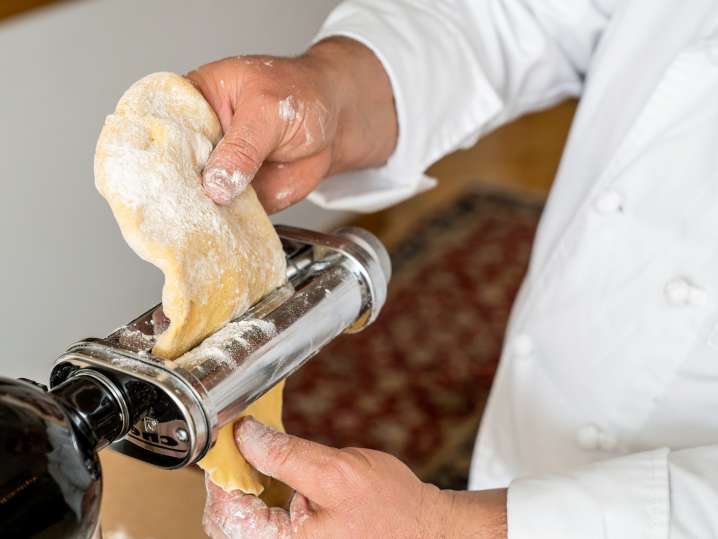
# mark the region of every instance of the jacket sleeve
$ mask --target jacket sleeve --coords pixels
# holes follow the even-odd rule
[[[510,485],[508,495],[508,523],[509,539],[575,539],[620,539],[629,538],[652,539],[685,539],[703,537],[718,537],[718,449],[718,445],[674,451],[663,449],[629,455],[597,463],[574,471],[535,478],[524,478],[516,480]]]
[[[580,93],[584,76],[598,41],[611,16],[614,0],[350,0],[340,5],[328,18],[314,41],[333,36],[345,36],[360,41],[373,51],[385,67],[393,88],[400,132],[396,151],[383,168],[346,174],[327,179],[311,197],[316,202],[329,208],[371,211],[393,204],[432,186],[434,182],[423,174],[429,165],[454,150],[472,145],[481,135],[523,113],[551,105],[567,96]]]

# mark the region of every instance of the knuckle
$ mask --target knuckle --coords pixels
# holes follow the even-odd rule
[[[339,451],[335,458],[331,460],[328,472],[330,477],[337,483],[353,491],[363,491],[371,487],[368,473],[371,468],[365,456],[358,450],[351,448]]]
[[[291,465],[291,459],[294,449],[293,445],[289,443],[268,443],[267,456],[269,461],[273,463],[275,469],[279,469],[283,470]]]
[[[280,92],[283,85],[280,81],[269,82],[269,81],[264,81],[264,86],[260,91],[259,88],[255,97],[256,101],[256,106],[261,107],[261,110],[268,110],[273,109],[277,102],[281,99]]]
[[[206,64],[195,69],[187,73],[184,77],[209,100],[213,97],[213,88],[216,86],[213,83],[217,75],[216,69],[213,68],[213,64]]]
[[[251,137],[246,135],[239,137],[233,137],[230,139],[225,139],[222,145],[221,149],[225,156],[236,163],[242,163],[250,165],[254,168],[258,168],[259,164],[260,156],[258,145]]]

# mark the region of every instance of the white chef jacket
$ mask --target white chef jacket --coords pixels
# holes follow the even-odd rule
[[[718,537],[718,0],[351,0],[335,9],[316,38],[342,34],[370,46],[384,65],[393,86],[400,131],[397,148],[385,167],[327,179],[311,199],[327,207],[371,211],[395,203],[434,185],[422,172],[442,155],[474,143],[479,136],[523,113],[545,107],[570,95],[582,96],[562,163],[540,224],[527,275],[512,313],[502,358],[477,441],[470,480],[471,489],[508,486],[509,538],[668,538],[673,539]]]

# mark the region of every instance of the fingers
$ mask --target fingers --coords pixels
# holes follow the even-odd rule
[[[283,89],[283,83],[272,76],[271,71],[261,62],[257,68],[254,62],[248,63],[235,58],[215,62],[201,67],[187,76],[203,94],[217,114],[225,135],[216,146],[204,168],[203,175],[203,186],[208,195],[218,204],[226,204],[242,192],[252,180],[263,162],[279,145],[289,122],[281,115],[277,104]]]
[[[325,480],[326,472],[331,466],[339,452],[338,450],[286,434],[268,427],[247,416],[236,426],[235,435],[238,446],[245,459],[259,471],[264,474],[278,479],[319,505],[330,504],[336,501],[336,493],[332,492]]]
[[[283,209],[305,198],[321,181],[325,177],[330,166],[330,158],[327,151],[289,163],[280,163],[268,162],[263,165],[257,174],[253,182],[253,186],[261,203],[267,212],[272,213]]]
[[[296,536],[298,536],[304,524],[314,513],[307,498],[299,492],[295,492],[291,500],[289,510],[292,533]]]
[[[217,114],[225,136],[217,145],[205,165],[202,175],[202,184],[209,197],[219,204],[227,204],[242,192],[258,174],[262,181],[255,185],[260,190],[260,199],[269,211],[277,211],[306,196],[330,170],[338,119],[336,106],[316,80],[316,70],[310,68],[299,59],[284,59],[264,57],[229,58],[203,66],[186,75],[204,96]],[[275,162],[281,162],[287,165],[287,170],[280,170],[285,165],[274,167]]]
[[[255,496],[238,491],[227,492],[215,485],[206,477],[207,496],[203,520],[203,526],[207,534],[213,539],[230,539],[245,537],[264,537],[268,539],[287,539],[291,537],[293,525],[287,512],[280,508],[270,508]]]
[[[279,144],[282,132],[282,127],[277,120],[266,114],[266,110],[262,105],[254,106],[242,107],[241,113],[236,113],[229,128],[210,156],[203,173],[203,186],[208,195],[218,204],[226,204],[245,190],[266,158]]]

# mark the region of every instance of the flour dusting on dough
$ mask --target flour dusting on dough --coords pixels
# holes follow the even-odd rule
[[[283,283],[285,262],[279,241],[250,187],[230,204],[218,206],[203,192],[201,175],[214,146],[221,141],[221,127],[215,114],[198,90],[182,77],[169,73],[156,73],[138,81],[121,97],[114,114],[108,116],[98,142],[95,163],[96,185],[111,205],[126,240],[139,256],[159,267],[166,276],[163,299],[165,313],[171,321],[169,329],[157,338],[160,355],[175,357],[193,346],[204,337],[245,310],[265,293]],[[248,178],[239,172],[215,171],[211,178],[237,194],[248,183]],[[206,305],[208,310],[198,321],[199,308]],[[190,333],[183,327],[189,325],[195,328]]]
[[[203,341],[200,345],[186,353],[176,360],[177,364],[186,368],[191,368],[209,358],[220,364],[230,366],[235,365],[234,358],[242,352],[246,352],[260,344],[267,341],[276,335],[276,328],[272,322],[260,319],[248,319],[231,322]]]
[[[125,239],[137,254],[162,270],[165,280],[162,295],[162,310],[170,324],[156,335],[152,355],[168,360],[176,359],[217,331],[195,354],[209,353],[226,362],[228,356],[224,338],[235,351],[251,342],[260,343],[274,328],[249,320],[223,326],[245,312],[248,307],[286,281],[286,263],[281,243],[268,217],[250,185],[225,205],[217,205],[204,193],[201,176],[213,147],[222,137],[222,128],[214,112],[202,95],[187,79],[173,73],[155,73],[133,84],[121,98],[114,113],[108,117],[98,140],[95,159],[95,178],[97,187],[109,203]],[[278,495],[285,497],[285,491],[250,467],[236,448],[231,423],[220,428],[214,445],[199,463],[224,490],[240,489],[255,494],[266,492],[281,506]],[[274,429],[281,429],[281,382],[245,410]],[[247,180],[240,174],[215,178],[235,187]],[[135,343],[137,336],[130,333],[126,337]]]
[[[106,121],[106,128],[116,135],[104,145],[103,180],[102,190],[143,215],[138,229],[143,234],[143,242],[127,241],[146,260],[151,256],[144,247],[146,240],[168,245],[183,246],[193,237],[200,234],[222,237],[234,242],[234,237],[212,201],[203,194],[199,177],[213,148],[213,142],[201,132],[194,130],[191,123],[181,122],[175,118],[163,117],[160,111],[167,106],[170,99],[181,99],[176,91],[168,94],[160,93],[153,94],[154,99],[165,104],[159,105],[148,99],[144,100],[143,109],[159,116],[140,115],[136,107],[129,107],[125,114],[110,115]],[[222,271],[216,250],[209,245],[206,256],[187,268],[191,275],[187,283],[200,285],[220,279]],[[178,176],[196,178],[190,182],[178,181]]]

